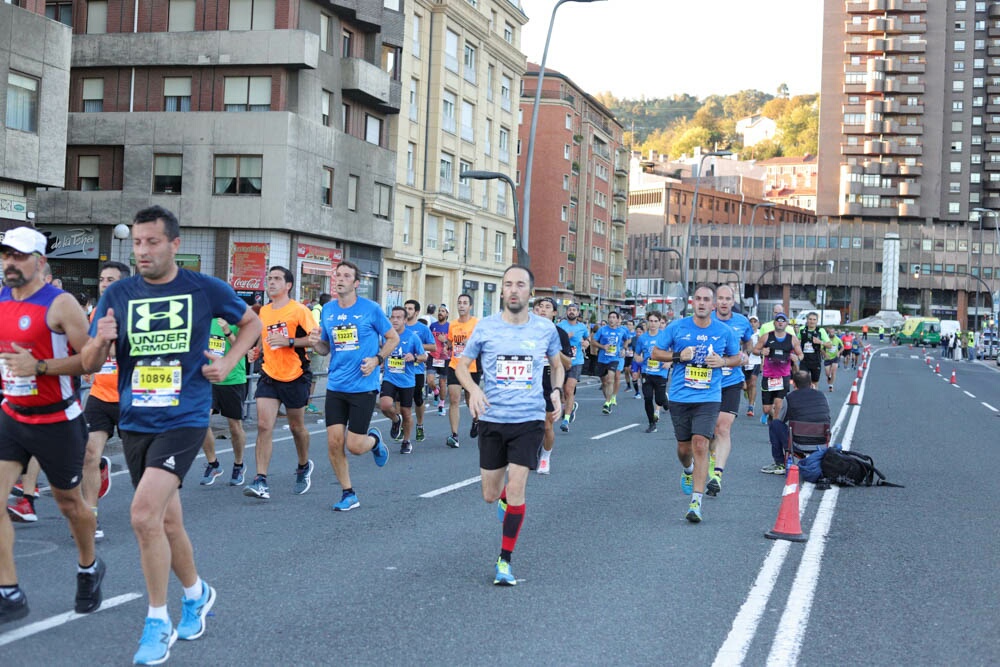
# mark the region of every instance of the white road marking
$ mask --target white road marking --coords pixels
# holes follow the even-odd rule
[[[428,492],[420,495],[421,498],[432,498],[464,487],[478,482],[481,480],[481,476],[477,476]]]
[[[880,353],[880,355],[879,356],[884,358],[890,356],[886,353]]]
[[[975,399],[976,397],[975,395],[967,391],[963,390],[963,393],[970,397],[971,398]]]
[[[996,412],[1000,411],[996,408],[985,402],[980,403],[990,410],[994,412]]]
[[[60,614],[23,626],[0,635],[0,647],[39,633],[65,624],[71,621],[86,617],[131,601],[143,597],[143,594],[137,592],[124,594],[104,601],[98,610],[89,614],[80,614],[71,611]]]
[[[591,437],[591,440],[599,440],[604,438],[627,430],[638,426],[638,423],[633,423],[623,427],[604,433]]]
[[[920,358],[919,355],[910,355],[910,359],[918,359]],[[884,354],[883,354],[879,356],[888,356]]]

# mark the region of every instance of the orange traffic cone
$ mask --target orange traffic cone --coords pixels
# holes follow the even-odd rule
[[[935,364],[934,371],[936,374],[940,374],[940,367],[939,363],[937,364]]]
[[[854,380],[851,391],[848,404],[853,406],[860,405],[858,394],[857,380]]]
[[[956,373],[956,372],[953,368],[950,379],[950,384],[954,385],[957,384]]]
[[[859,379],[863,378],[863,371],[864,373],[863,366],[858,368],[857,374],[857,378]]]
[[[928,355],[925,359],[926,365],[930,366],[931,362],[931,360],[929,356]]]
[[[799,514],[799,474],[798,465],[789,465],[778,516],[774,527],[771,531],[765,532],[765,536],[770,539],[782,539],[797,542],[803,542],[808,540],[808,536],[802,532]]]

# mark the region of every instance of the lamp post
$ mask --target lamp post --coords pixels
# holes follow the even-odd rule
[[[673,248],[658,246],[654,246],[649,249],[653,252],[670,253],[676,255],[679,261],[683,262],[684,258],[679,251]],[[686,282],[682,284],[683,292],[683,299],[682,316],[686,314],[687,298],[688,293]]]
[[[523,203],[524,207],[522,235],[524,250],[524,260],[523,265],[530,268],[527,251],[529,244],[530,209],[534,147],[539,113],[542,85],[544,80],[545,68],[556,12],[561,5],[567,2],[589,3],[604,0],[558,0],[552,10],[545,43],[538,73],[531,120],[530,124],[525,165],[525,178],[523,192]],[[522,253],[519,248],[519,260]]]
[[[745,275],[745,265],[748,252],[748,239],[752,245],[753,237],[753,229],[755,217],[758,208],[774,208],[776,205],[772,202],[760,202],[753,205],[749,225],[749,231],[747,236],[743,240],[743,250],[741,258],[740,271],[741,277]],[[745,293],[746,284],[744,279],[741,286],[741,301]]]
[[[129,226],[123,223],[118,223],[113,229],[113,237],[119,240],[119,261],[123,263],[127,264],[123,249],[124,241],[130,237],[130,231]]]
[[[683,261],[685,292],[687,295],[689,288],[689,261],[690,251],[692,244],[692,224],[697,211],[697,200],[700,181],[703,168],[704,160],[709,157],[723,157],[732,155],[732,151],[725,150],[723,151],[714,151],[703,154],[699,162],[698,173],[696,177],[692,201],[691,213],[688,220],[687,241],[685,248],[685,257]],[[697,272],[695,272],[695,280],[697,276]]]
[[[983,242],[983,216],[993,216],[995,219],[1000,213],[994,210],[980,207],[971,209],[979,214],[979,234],[980,246],[978,268],[978,272],[980,279],[982,274],[982,260],[985,245]],[[980,297],[980,293],[977,288],[976,299],[976,314],[974,320],[974,331],[979,333]],[[991,294],[992,300],[992,294],[987,286],[987,292]]]
[[[521,233],[521,222],[519,217],[518,200],[515,191],[515,185],[512,179],[506,174],[499,172],[470,170],[459,173],[460,178],[470,178],[476,180],[503,180],[508,186],[512,195],[515,226],[515,238],[518,257],[518,263],[525,267],[530,268],[530,260],[528,252],[527,235]]]

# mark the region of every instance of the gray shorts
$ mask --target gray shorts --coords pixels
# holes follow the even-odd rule
[[[570,369],[565,372],[565,379],[573,379],[578,381],[582,375],[583,365],[581,364],[579,365],[573,365]]]
[[[694,435],[699,435],[712,440],[722,402],[694,403],[681,403],[670,401],[670,411],[675,433],[675,437],[678,442],[686,442],[691,440]]]

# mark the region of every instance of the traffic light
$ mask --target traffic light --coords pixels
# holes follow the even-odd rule
[[[914,264],[913,267],[913,275],[914,279],[919,279],[920,277],[920,265],[918,264]]]

